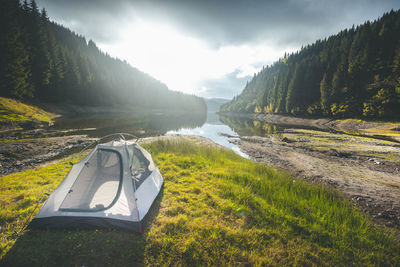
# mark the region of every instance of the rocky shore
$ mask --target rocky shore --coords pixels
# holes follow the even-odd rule
[[[244,136],[232,141],[238,145],[242,150],[256,160],[290,172],[297,178],[304,179],[317,183],[321,183],[336,188],[357,205],[360,209],[369,214],[376,221],[389,227],[400,226],[400,143],[358,136],[352,136],[324,131],[292,129],[288,129],[283,132],[265,137],[253,136]]]
[[[56,131],[43,129],[39,129],[21,132],[17,131],[6,134],[0,134],[0,176],[22,171],[26,169],[33,168],[50,161],[58,159],[77,151],[84,147],[94,140],[84,135],[75,135],[70,132],[68,136],[66,131]]]

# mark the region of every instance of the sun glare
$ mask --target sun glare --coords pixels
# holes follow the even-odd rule
[[[218,79],[225,75],[236,71],[238,78],[250,76],[259,71],[262,65],[271,63],[282,55],[283,51],[277,51],[267,46],[252,46],[248,45],[234,46],[223,46],[216,50],[199,40],[178,32],[166,25],[152,23],[142,20],[135,20],[133,24],[127,25],[119,30],[121,38],[112,44],[98,44],[103,50],[118,58],[125,59],[132,65],[156,78],[166,84],[170,89],[195,94],[201,94],[204,88],[201,82],[210,79]]]

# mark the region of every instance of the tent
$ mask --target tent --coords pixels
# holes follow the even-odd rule
[[[163,183],[163,179],[150,154],[135,141],[126,141],[122,134],[121,138],[102,144],[97,144],[89,154],[73,166],[65,178],[52,194],[48,198],[39,212],[31,222],[29,228],[86,228],[90,227],[101,228],[115,228],[142,232],[140,223],[146,215],[159,192]]]

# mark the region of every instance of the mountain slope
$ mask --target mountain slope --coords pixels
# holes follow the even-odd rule
[[[358,27],[344,30],[339,33],[324,40],[319,40],[312,45],[308,45],[294,54],[286,55],[277,62],[259,72],[246,86],[241,94],[220,108],[222,112],[239,112],[256,113],[261,112],[299,115],[336,116],[344,117],[353,116],[376,117],[400,117],[400,11],[391,11],[376,21],[366,23]]]
[[[205,100],[207,107],[207,111],[210,112],[215,112],[219,111],[220,107],[224,104],[230,101],[228,99],[220,98],[206,98]]]
[[[18,0],[0,0],[1,7],[0,16],[0,96],[10,97],[18,99],[57,103],[71,103],[87,105],[111,105],[118,106],[122,104],[142,107],[197,111],[205,112],[206,106],[203,99],[168,90],[166,85],[131,66],[126,62],[113,58],[99,50],[94,42],[76,34],[66,28],[49,21],[45,10],[39,11],[35,2],[20,4]]]

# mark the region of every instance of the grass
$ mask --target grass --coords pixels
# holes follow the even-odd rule
[[[46,122],[50,123],[56,117],[54,114],[47,112],[40,108],[25,104],[19,101],[12,99],[8,98],[0,97],[0,123],[23,123],[29,121],[35,121]]]
[[[364,132],[368,134],[378,135],[382,136],[393,137],[400,137],[400,133],[399,131],[395,131],[391,129],[365,129]]]
[[[24,138],[22,139],[16,139],[4,140],[0,140],[0,144],[3,143],[7,143],[22,142],[27,142],[33,140],[28,138]],[[43,139],[45,138],[35,138],[35,140],[38,140]]]
[[[38,266],[59,265],[95,266],[160,265],[310,265],[324,266],[373,265],[400,265],[400,244],[385,230],[374,226],[371,221],[334,191],[299,180],[295,180],[288,174],[275,171],[267,166],[241,158],[231,151],[194,143],[182,138],[177,140],[160,140],[144,145],[152,154],[165,180],[165,184],[148,217],[148,224],[143,234],[131,233],[115,230],[85,230],[79,231],[55,230],[29,230],[18,238],[9,233],[6,239],[2,236],[2,264]],[[33,207],[33,203],[63,164],[57,163],[38,170],[23,172],[0,178],[0,200],[2,210],[7,209],[7,213],[2,211],[0,219],[2,231],[16,226]]]
[[[64,168],[73,157],[69,157],[67,158],[43,168],[28,170],[23,172],[17,173],[2,177],[0,177],[0,237],[1,241],[0,246],[0,257],[4,256],[4,253],[10,249],[15,242],[17,236],[15,232],[18,232],[24,225],[29,216],[34,209],[38,200],[39,200],[52,183],[54,179]],[[58,180],[51,187],[49,192],[52,192],[65,176],[69,170],[68,166],[63,172]],[[9,158],[17,158],[18,154],[14,156],[10,154]],[[39,212],[37,208],[36,213]]]

